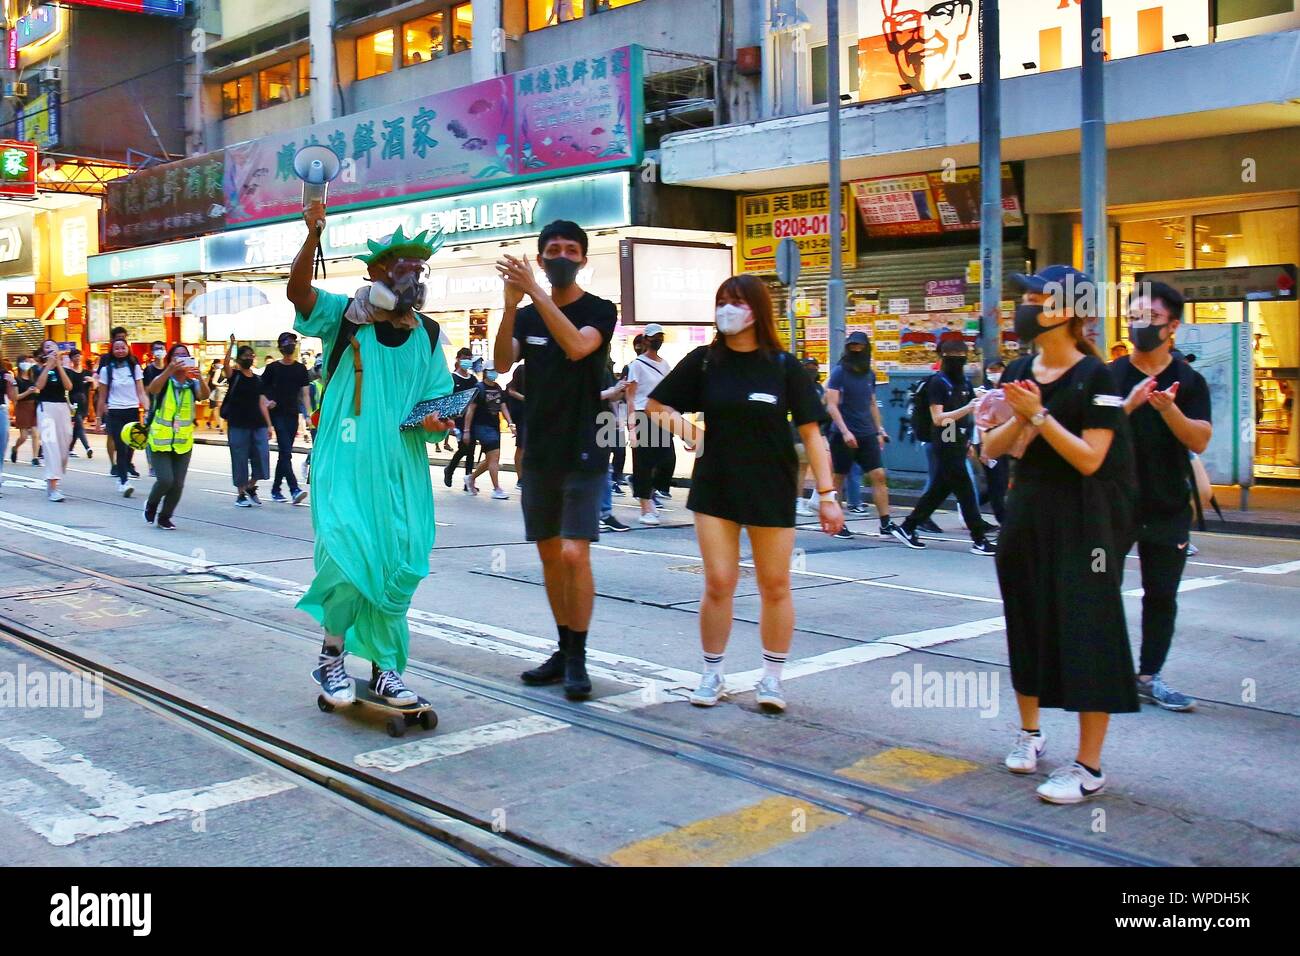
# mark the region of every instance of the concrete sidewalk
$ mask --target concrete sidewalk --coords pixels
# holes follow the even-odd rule
[[[1214,486],[1215,495],[1223,514],[1222,521],[1212,509],[1205,514],[1207,532],[1241,534],[1300,539],[1300,485],[1255,485],[1249,491],[1247,511],[1240,510],[1241,490],[1235,486]],[[920,483],[913,475],[896,481],[890,478],[891,500],[895,505],[906,507],[914,505],[920,496]],[[503,433],[501,471],[513,474],[513,438],[507,433]],[[210,433],[196,436],[195,443],[227,447],[228,442],[223,435]],[[436,454],[429,457],[431,465],[443,467],[451,460],[451,454]],[[308,454],[311,448],[310,444],[297,443],[294,449],[295,453]],[[674,481],[675,486],[689,487],[690,479],[680,474]],[[685,473],[689,474],[689,456],[679,456],[679,464],[686,462]],[[629,453],[628,464],[630,470],[631,458]]]

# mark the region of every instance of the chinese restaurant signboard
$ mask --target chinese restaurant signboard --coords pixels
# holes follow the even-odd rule
[[[302,147],[316,142],[331,147],[345,163],[343,173],[330,185],[329,202],[333,211],[637,164],[641,145],[641,48],[624,47],[527,70],[227,148],[225,171],[227,222],[231,226],[291,218],[301,214],[301,184],[293,172],[293,156]]]
[[[37,194],[38,150],[34,143],[3,140],[0,143],[0,198],[12,198],[33,199]]]
[[[225,164],[221,152],[212,152],[177,162],[138,171],[130,176],[111,181],[106,186],[105,247],[111,249],[154,243],[221,230],[226,222],[223,185]]]

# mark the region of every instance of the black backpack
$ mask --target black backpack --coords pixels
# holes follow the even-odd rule
[[[934,426],[926,396],[926,390],[933,377],[931,374],[910,386],[906,409],[910,430],[916,442],[930,442],[934,440]]]

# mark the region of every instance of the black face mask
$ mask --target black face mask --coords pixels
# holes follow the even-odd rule
[[[542,264],[543,268],[553,289],[564,289],[573,285],[580,267],[580,263],[563,256],[552,258],[542,258]]]
[[[1068,318],[1053,325],[1047,326],[1041,326],[1038,322],[1045,309],[1042,304],[1026,304],[1022,303],[1016,307],[1014,318],[1014,331],[1022,343],[1028,344],[1041,333],[1056,328],[1069,322]]]
[[[870,367],[870,351],[864,351],[857,352],[853,351],[846,351],[842,357],[842,361],[845,366],[852,371],[859,373],[864,372]]]
[[[1130,326],[1130,338],[1139,352],[1150,352],[1160,347],[1165,340],[1161,336],[1161,329],[1165,328],[1165,325],[1157,325],[1150,324],[1143,326]]]
[[[239,366],[244,369],[248,369],[252,367],[254,360],[252,357],[243,357],[236,360]]]
[[[945,355],[942,359],[942,363],[941,367],[945,376],[951,380],[955,381],[963,376],[964,370],[968,357],[965,355]]]
[[[291,356],[295,350],[295,346],[281,346],[279,350],[282,355],[286,357]]]

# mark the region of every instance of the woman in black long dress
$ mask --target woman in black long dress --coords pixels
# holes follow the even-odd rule
[[[1052,803],[1077,803],[1102,791],[1101,753],[1110,714],[1139,710],[1121,592],[1126,529],[1132,521],[1134,484],[1131,448],[1121,397],[1107,367],[1083,335],[1083,318],[1066,299],[1070,284],[1078,289],[1088,278],[1065,266],[1052,266],[1033,276],[1016,276],[1027,290],[1016,314],[1016,334],[1035,343],[1037,354],[1016,360],[1006,370],[1001,383],[1015,417],[985,434],[985,454],[994,459],[1030,437],[1015,472],[995,562],[1004,602],[1012,679],[1021,717],[1021,732],[1005,764],[1014,773],[1032,773],[1046,744],[1039,723],[1039,707],[1059,708],[1079,713],[1080,740],[1075,762],[1057,769],[1037,791],[1041,798]]]
[[[795,357],[780,348],[768,293],[762,281],[748,274],[727,279],[716,293],[717,334],[712,344],[692,350],[652,391],[646,410],[658,427],[681,437],[690,451],[699,446],[687,508],[693,512],[704,567],[705,591],[701,604],[700,625],[705,671],[690,703],[712,707],[726,694],[722,660],[731,628],[733,597],[739,574],[739,546],[742,527],[749,536],[761,602],[760,633],[764,654],[764,673],[756,688],[756,701],[764,710],[780,712],[786,707],[780,680],[792,640],[794,617],[790,583],[799,465],[789,421],[794,420],[817,480],[822,530],[833,535],[844,523],[833,487],[829,449],[819,430],[825,413],[810,377]],[[682,418],[682,412],[703,412],[707,431]]]

